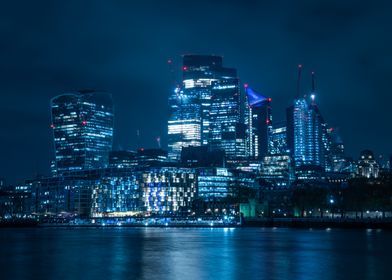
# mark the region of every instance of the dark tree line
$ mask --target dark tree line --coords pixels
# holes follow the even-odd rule
[[[392,211],[392,184],[388,181],[382,181],[368,180],[365,178],[356,178],[349,181],[346,187],[337,186],[322,186],[314,184],[301,184],[293,188],[292,199],[293,205],[300,213],[303,218],[305,212],[314,211],[316,208],[321,217],[326,209],[334,215],[335,214],[345,217],[347,212],[355,212],[355,216],[363,218],[365,211],[380,211],[384,218],[386,212]]]

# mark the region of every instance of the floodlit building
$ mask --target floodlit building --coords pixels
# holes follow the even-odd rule
[[[142,197],[143,209],[148,212],[163,214],[171,214],[180,211],[186,211],[191,209],[193,199],[196,197],[197,185],[196,187],[197,182],[195,170],[191,168],[163,168],[152,168],[141,171],[138,176],[139,185]]]
[[[372,151],[368,150],[363,150],[360,155],[360,159],[358,161],[357,168],[358,176],[369,178],[377,178],[379,175],[380,167],[376,160]]]

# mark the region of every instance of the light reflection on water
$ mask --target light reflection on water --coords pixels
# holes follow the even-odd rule
[[[391,279],[392,267],[390,263],[392,252],[392,232],[376,230],[318,230],[271,228],[207,228],[203,229],[177,228],[110,228],[94,229],[90,228],[76,229],[47,228],[34,229],[0,229],[1,266],[0,279],[166,279],[331,279]]]

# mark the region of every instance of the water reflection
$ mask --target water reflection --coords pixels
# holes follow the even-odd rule
[[[1,279],[162,279],[351,279],[389,279],[392,269],[388,261],[392,255],[392,233],[387,231],[345,230],[315,230],[256,228],[220,228],[192,229],[170,228],[113,228],[91,229],[65,229],[44,228],[40,229],[1,229],[0,234],[0,245],[2,249],[1,266]]]

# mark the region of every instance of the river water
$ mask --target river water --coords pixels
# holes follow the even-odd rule
[[[337,229],[321,230],[274,228],[139,228],[48,228],[4,229],[0,230],[0,279],[186,279],[337,279],[392,279],[392,232],[381,230],[341,230]]]

